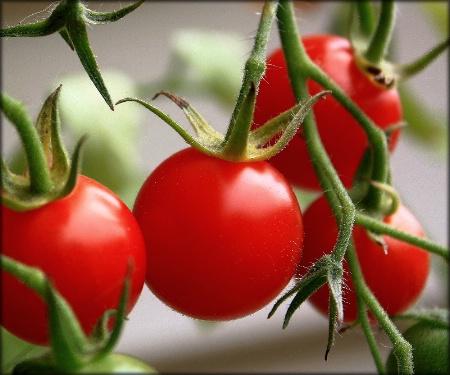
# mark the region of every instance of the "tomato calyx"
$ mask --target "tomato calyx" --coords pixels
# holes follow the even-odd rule
[[[407,63],[401,64],[391,62],[386,60],[385,57],[391,40],[393,29],[395,16],[396,6],[395,2],[386,2],[381,4],[381,9],[377,25],[373,23],[374,18],[372,7],[362,3],[355,3],[354,6],[360,17],[353,17],[353,13],[350,21],[349,36],[355,55],[355,61],[360,68],[376,86],[386,89],[390,89],[396,86],[398,82],[403,81],[419,73],[437,58],[443,52],[448,48],[450,42],[450,38],[441,41],[430,50],[415,60]],[[357,20],[364,20],[367,22],[360,22],[359,27],[356,24]]]
[[[51,348],[44,353],[34,358],[28,359],[15,365],[14,373],[20,373],[32,370],[60,373],[76,372],[88,368],[95,368],[95,364],[107,361],[119,339],[125,322],[126,307],[130,289],[130,280],[132,268],[131,263],[128,264],[127,272],[124,282],[119,304],[116,310],[107,310],[98,322],[91,334],[87,337],[69,304],[55,288],[51,280],[38,268],[30,267],[7,256],[1,255],[1,267],[7,272],[12,274],[27,286],[33,290],[46,302],[49,315],[49,326],[51,341]],[[109,332],[108,324],[113,316],[115,319],[113,329]]]
[[[384,59],[380,63],[375,63],[365,58],[360,47],[353,43],[352,44],[355,54],[355,61],[363,73],[377,86],[384,89],[390,89],[396,87],[399,82],[403,82],[419,73],[423,70],[445,51],[448,47],[450,42],[450,38],[447,39],[439,43],[427,52],[415,60],[408,63],[400,64],[391,62]]]
[[[256,89],[253,83],[238,113],[235,121],[231,123],[225,135],[217,131],[184,99],[172,93],[165,91],[158,92],[153,98],[154,99],[161,95],[166,96],[182,109],[195,133],[194,137],[180,125],[154,106],[142,100],[135,98],[126,98],[119,100],[116,104],[132,101],[140,104],[158,116],[170,126],[191,146],[205,154],[225,160],[238,162],[266,160],[280,152],[289,142],[297,132],[300,125],[306,115],[317,101],[330,91],[323,91],[298,104],[267,122],[256,130],[250,130],[253,120],[253,115],[256,96]],[[273,145],[267,145],[267,142],[278,134],[282,134]]]
[[[73,153],[72,161],[70,161],[60,134],[60,120],[57,106],[61,87],[60,85],[46,100],[38,116],[35,127],[29,117],[22,103],[4,94],[1,95],[0,107],[19,133],[26,155],[27,164],[22,174],[16,174],[11,171],[4,160],[2,160],[2,203],[13,210],[20,211],[25,211],[38,208],[48,203],[69,195],[76,185],[80,162],[80,152],[86,136],[81,137],[77,144]]]
[[[334,342],[337,322],[343,322],[343,304],[342,295],[343,267],[342,262],[338,262],[334,260],[332,255],[326,254],[308,268],[307,273],[299,279],[293,287],[281,297],[276,302],[269,313],[268,318],[272,317],[280,305],[287,299],[295,295],[290,304],[285,315],[283,325],[283,330],[287,327],[293,314],[301,305],[304,302],[322,286],[327,283],[330,291],[329,308],[329,325],[328,340],[325,355],[325,360],[328,360],[328,355]]]

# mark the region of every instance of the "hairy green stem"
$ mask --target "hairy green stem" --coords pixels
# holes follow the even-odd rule
[[[377,234],[384,234],[419,247],[437,255],[449,262],[449,249],[425,238],[415,236],[400,230],[362,213],[357,212],[355,218],[355,224],[366,228]]]
[[[368,313],[366,304],[363,297],[360,293],[356,293],[356,297],[358,312],[358,319],[360,323],[373,358],[379,374],[385,374],[386,370],[378,348],[370,322],[368,317]],[[367,287],[358,281],[354,281],[354,283],[359,283],[358,287],[362,288]],[[352,249],[354,253],[354,244],[352,240],[349,245]],[[352,272],[353,279],[354,277]]]
[[[399,373],[404,374],[413,374],[412,347],[405,339],[379,303],[366,284],[358,261],[356,252],[353,246],[349,246],[347,250],[346,257],[354,285],[356,294],[370,310],[378,322],[393,344],[394,346],[394,350],[399,366]],[[379,354],[377,349],[373,360],[377,363]],[[366,328],[363,327],[366,337],[370,339],[371,333],[366,332]]]
[[[309,76],[323,87],[328,90],[332,91],[333,96],[342,106],[346,108],[361,126],[365,132],[372,150],[374,163],[371,179],[378,182],[385,183],[389,176],[389,157],[387,140],[384,132],[373,123],[346,94],[316,65],[308,58],[309,62],[305,64],[309,72]],[[375,186],[371,185],[366,196],[366,207],[371,210],[377,211],[382,204],[383,192]]]
[[[270,34],[271,28],[276,12],[278,5],[278,1],[266,1],[262,11],[253,49],[249,58],[246,63],[244,70],[243,82],[231,117],[229,127],[225,139],[229,139],[229,134],[232,130],[242,106],[247,96],[252,84],[254,84],[256,89],[256,94],[258,91],[259,83],[265,71],[266,65],[266,54],[267,44]]]
[[[366,50],[363,55],[365,59],[374,64],[377,65],[381,63],[386,53],[389,46],[393,31],[395,20],[395,14],[396,6],[394,0],[385,0],[381,2],[381,11],[375,32]]]
[[[6,117],[16,128],[21,140],[26,156],[30,180],[30,189],[37,194],[47,193],[51,191],[54,186],[43,148],[41,144],[39,136],[33,123],[28,113],[24,104],[2,93],[0,97],[0,108],[4,113]]]
[[[293,35],[299,36],[296,29],[295,18],[291,21],[288,19],[294,15],[289,15],[289,2],[281,1],[280,6],[277,13],[280,30],[280,37],[285,55],[292,87],[297,100],[304,98],[307,93],[300,92],[296,85],[303,80],[310,78],[316,81],[325,89],[331,91],[333,96],[343,107],[347,109],[364,130],[372,148],[374,164],[371,179],[382,183],[387,181],[389,174],[389,158],[388,147],[386,137],[382,130],[375,125],[359,108],[308,56],[301,43],[295,40]],[[366,205],[369,210],[377,211],[381,206],[384,193],[374,186],[370,186],[366,198]],[[335,190],[340,183],[333,186],[323,186],[326,193],[330,188]],[[303,131],[308,125],[308,115],[303,125]],[[316,169],[319,178],[322,182],[321,176],[322,172]],[[313,161],[319,156],[314,153],[309,153],[314,156]],[[308,146],[310,142],[306,142]]]
[[[322,188],[328,199],[339,224],[339,234],[335,249],[332,256],[337,261],[342,261],[352,232],[355,212],[355,208],[348,194],[331,163],[327,153],[322,144],[312,112],[305,117],[303,124],[303,132],[310,155],[315,155],[312,159],[315,170],[319,178]],[[281,42],[283,47],[292,88],[297,101],[298,102],[308,97],[306,79],[310,69],[306,69],[305,65],[311,68],[313,65],[300,42],[293,6],[290,1],[281,1],[277,13],[278,24]]]

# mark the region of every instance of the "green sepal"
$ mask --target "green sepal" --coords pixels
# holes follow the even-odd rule
[[[186,101],[178,96],[170,93],[166,91],[159,91],[152,99],[152,100],[156,99],[158,96],[163,95],[167,97],[180,107],[189,121],[198,137],[202,137],[208,140],[206,144],[218,142],[222,142],[223,138],[223,135],[210,126],[208,122]]]
[[[50,168],[53,180],[65,179],[70,167],[67,150],[65,148],[61,136],[61,129],[60,124],[59,111],[57,106],[61,90],[61,86],[59,86],[46,100],[38,116],[35,126],[46,158],[47,164]]]
[[[337,321],[343,321],[342,284],[342,278],[343,274],[342,263],[338,263],[334,261],[331,255],[325,255],[311,266],[308,271],[297,283],[297,284],[276,301],[268,315],[268,318],[272,317],[280,305],[289,298],[295,295],[288,307],[283,322],[283,330],[287,327],[293,315],[307,299],[321,287],[327,283],[330,291],[330,299],[329,304],[330,308],[329,321],[329,333],[326,352],[325,356],[327,357],[332,345],[334,341],[334,333]]]
[[[283,329],[287,327],[293,314],[305,300],[327,282],[327,269],[326,265],[329,259],[329,255],[326,255],[320,259],[309,268],[307,273],[298,281],[294,287],[293,287],[281,297],[275,303],[268,315],[268,319],[272,317],[280,305],[286,300],[292,296],[295,295],[289,306],[284,318]]]
[[[114,109],[113,102],[101,75],[93,52],[88,39],[86,28],[86,24],[104,24],[113,22],[119,20],[142,4],[143,0],[137,2],[121,9],[111,12],[95,12],[90,10],[79,0],[63,0],[56,6],[45,20],[38,22],[29,24],[13,26],[0,30],[0,37],[35,37],[46,36],[58,32],[66,42],[72,50],[75,50],[82,64],[95,86],[112,111]]]
[[[90,10],[86,8],[83,10],[85,11],[84,16],[91,24],[105,24],[113,22],[118,20],[122,18],[130,13],[141,5],[142,5],[145,0],[140,0],[126,7],[120,9],[116,11],[108,12],[98,12]]]
[[[103,316],[99,321],[94,332],[89,337],[90,344],[96,348],[96,349],[92,356],[91,361],[96,361],[106,356],[113,351],[119,340],[126,318],[126,309],[131,287],[131,281],[133,266],[131,262],[129,262],[117,310],[109,310],[105,312]],[[111,317],[115,317],[115,322],[112,330],[109,332],[107,326]]]
[[[342,291],[343,273],[343,269],[342,262],[335,262],[331,256],[327,264],[327,280],[330,292],[330,307],[333,306],[338,322],[343,322],[343,312]]]
[[[63,371],[69,371],[81,367],[83,363],[84,351],[88,344],[80,324],[76,318],[72,310],[66,301],[56,290],[48,278],[46,278],[44,299],[48,306],[50,338],[52,350],[52,356],[56,367]]]
[[[68,195],[72,192],[76,185],[80,167],[80,152],[86,136],[81,137],[74,150],[72,162],[70,161],[62,139],[58,103],[61,87],[60,85],[45,101],[34,126],[22,103],[2,94],[1,108],[7,117],[16,128],[21,139],[26,155],[27,162],[24,173],[20,175],[11,172],[6,163],[2,159],[2,204],[16,211],[25,211],[35,209]]]
[[[342,294],[343,272],[342,262],[335,262],[331,256],[327,263],[327,279],[329,290],[329,312],[328,316],[329,320],[328,329],[328,337],[325,355],[325,360],[328,360],[328,355],[334,343],[337,323],[343,322],[343,307]]]
[[[195,136],[193,136],[174,120],[152,105],[142,100],[135,98],[125,98],[118,101],[116,105],[130,101],[140,104],[155,114],[175,130],[187,143],[201,152],[225,160],[237,162],[267,160],[283,150],[297,132],[304,118],[318,100],[330,92],[323,91],[301,102],[289,110],[281,114],[255,130],[249,130],[252,122],[255,91],[251,89],[240,108],[235,122],[230,126],[234,127],[224,135],[218,132],[185,100],[174,94],[163,91],[156,94],[154,98],[163,95],[171,100],[182,109],[195,132]],[[263,147],[266,142],[282,133],[280,137],[272,146]]]
[[[82,364],[82,360],[81,349],[87,345],[87,341],[84,336],[82,329],[69,305],[54,288],[50,280],[40,269],[23,264],[5,255],[1,255],[1,263],[3,270],[13,275],[27,286],[33,290],[47,303],[49,316],[49,325],[52,348],[52,358],[55,366],[62,364],[61,370],[66,370],[78,367]]]
[[[75,50],[75,48],[71,38],[66,28],[63,28],[58,31],[58,32],[60,35],[68,45],[71,49],[71,50]]]
[[[336,301],[332,298],[330,298],[329,303],[329,311],[328,315],[329,319],[328,326],[328,336],[326,349],[324,358],[326,362],[328,360],[328,356],[330,352],[332,347],[334,344],[336,331],[337,317],[337,306]]]
[[[36,373],[65,373],[81,371],[86,367],[110,355],[118,342],[125,322],[126,308],[130,290],[132,267],[131,263],[129,264],[117,310],[106,310],[89,337],[85,335],[82,328],[73,311],[65,299],[57,291],[48,277],[38,268],[30,267],[4,255],[0,255],[1,268],[17,278],[41,297],[47,305],[48,311],[51,348],[47,351],[33,358],[28,359],[19,363],[14,367],[13,374]],[[113,328],[110,333],[107,328],[107,324],[113,315],[116,320]]]

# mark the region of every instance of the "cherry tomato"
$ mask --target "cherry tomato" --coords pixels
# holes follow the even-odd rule
[[[370,239],[365,228],[354,225],[353,236],[355,248],[365,281],[372,292],[389,315],[400,313],[404,311],[414,303],[421,293],[425,285],[430,267],[430,257],[428,252],[412,245],[384,235],[383,237],[388,247],[388,252],[385,256],[382,246],[377,244]],[[303,254],[296,276],[302,276],[306,268],[319,258],[325,253],[330,253],[336,241],[338,231],[336,221],[325,197],[321,197],[308,207],[304,215],[304,224],[305,236]],[[401,205],[397,211],[390,216],[385,218],[384,223],[414,235],[423,237],[424,233],[419,223],[407,208]],[[344,285],[343,290],[344,312],[344,321],[350,323],[357,319],[357,309],[355,292],[348,266],[344,259]],[[329,293],[328,286],[324,285],[308,299],[322,313],[327,314],[328,310]]]
[[[374,85],[355,63],[355,55],[348,40],[338,36],[324,34],[307,36],[302,39],[307,54],[359,107],[376,125],[383,129],[402,122],[402,111],[399,94],[395,88],[384,89]],[[364,153],[369,144],[366,136],[362,128],[346,109],[330,95],[315,104],[312,108],[321,139],[326,150],[345,187],[351,189],[354,177]],[[292,107],[296,104],[289,80],[283,51],[279,48],[268,57],[266,74],[261,81],[254,114],[254,127],[260,126],[270,119]],[[300,128],[299,132],[284,150],[268,161],[282,172],[291,184],[304,189],[319,190],[320,186],[308,154],[307,147]],[[308,91],[312,96],[324,89],[314,81],[308,80]],[[399,135],[398,128],[390,138],[389,147],[391,151],[395,148]]]
[[[266,162],[230,162],[206,155],[189,147],[174,154],[157,167],[147,179],[138,194],[133,211],[142,230],[147,248],[147,267],[146,284],[159,299],[178,312],[196,318],[206,320],[227,320],[239,318],[257,311],[272,301],[291,280],[301,256],[303,232],[301,211],[290,185],[278,171]]]
[[[414,372],[417,374],[449,374],[449,329],[441,325],[437,325],[424,321],[415,324],[406,330],[403,335],[408,342],[412,345],[413,351],[413,356]],[[397,361],[395,355],[391,351],[386,364],[387,374],[398,374]]]
[[[118,197],[101,184],[80,174],[75,190],[68,196],[37,209],[24,212],[16,212],[2,205],[2,253],[30,266],[38,267],[52,279],[55,286],[72,307],[86,334],[90,333],[97,321],[107,309],[115,309],[118,305],[129,260],[133,265],[128,312],[134,306],[143,287],[145,276],[146,255],[143,238],[138,225],[132,213]],[[26,287],[11,275],[1,271],[2,306],[1,325],[13,334],[33,344],[49,345],[46,305],[33,291]]]
[[[56,374],[60,373],[71,374],[114,374],[118,373],[127,374],[136,373],[155,374],[159,373],[154,368],[134,356],[118,353],[111,353],[101,356],[73,369],[66,368],[62,369],[55,365],[55,362],[51,352],[47,352],[39,357],[23,361],[17,364],[13,370],[13,374]]]
[[[110,353],[110,354],[74,372],[75,373],[96,374],[117,374],[122,373],[128,374],[133,373],[158,374],[158,372],[151,366],[137,358],[132,356],[119,353]]]

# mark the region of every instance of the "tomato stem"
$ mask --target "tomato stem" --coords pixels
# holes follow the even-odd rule
[[[450,38],[447,39],[439,43],[435,46],[429,51],[414,61],[404,64],[398,64],[394,66],[395,72],[397,73],[399,81],[403,81],[417,74],[423,70],[445,51],[449,46]]]
[[[319,178],[323,190],[331,204],[334,213],[337,218],[340,225],[340,233],[338,243],[341,250],[336,253],[336,260],[342,260],[352,231],[355,211],[352,201],[337,174],[321,141],[313,115],[311,111],[305,118],[303,122],[303,132],[310,155],[315,155],[311,158],[315,170]],[[297,28],[293,6],[290,1],[280,1],[280,5],[277,12],[278,26],[282,45],[286,60],[287,67],[290,78],[291,84],[295,97],[298,102],[309,96],[307,88],[306,80],[309,76],[311,68],[314,64],[310,60],[301,44]]]
[[[266,1],[263,8],[253,48],[250,56],[245,65],[242,85],[234,108],[231,117],[225,138],[225,144],[228,144],[228,140],[235,131],[234,129],[235,125],[244,127],[247,135],[246,140],[251,127],[252,117],[250,119],[249,124],[238,120],[239,118],[243,119],[239,115],[243,109],[243,105],[247,99],[253,86],[256,94],[259,87],[259,83],[266,69],[266,56],[267,44],[270,34],[272,24],[275,17],[276,11],[278,4],[276,1]]]
[[[25,151],[30,179],[30,188],[31,192],[39,195],[51,192],[54,187],[47,161],[45,153],[42,147],[38,133],[23,103],[16,100],[3,93],[0,98],[0,108],[4,113],[7,119],[16,127]]]
[[[367,307],[360,293],[356,293],[356,298],[358,313],[358,320],[364,333],[370,350],[379,374],[385,374],[386,372],[384,364],[379,352],[369,320],[368,314]],[[354,252],[354,244],[352,240],[349,247],[352,247]]]
[[[375,27],[375,23],[373,11],[372,6],[370,1],[357,1],[353,3],[356,8],[359,19],[360,30],[363,36],[367,38],[372,34]]]
[[[350,272],[354,285],[356,294],[360,300],[368,307],[393,344],[396,355],[399,365],[399,373],[404,374],[413,374],[413,363],[412,348],[410,344],[406,341],[402,335],[368,287],[364,279],[358,260],[355,248],[350,244],[347,250],[346,257]],[[384,371],[381,372],[385,374],[384,365],[381,363],[378,364],[378,349],[375,353],[374,359],[378,366],[382,366]],[[369,340],[372,334],[367,331],[370,327],[363,327],[364,331]],[[361,308],[365,314],[364,304]],[[358,306],[359,311],[361,311],[359,305]]]
[[[377,234],[384,234],[416,246],[442,257],[445,261],[449,262],[449,249],[425,238],[421,237],[417,237],[408,233],[395,228],[383,222],[361,212],[357,212],[355,216],[355,224],[366,228]]]
[[[335,325],[336,317],[342,318],[343,310],[341,290],[342,280],[342,274],[336,274],[333,266],[336,262],[341,265],[352,233],[355,213],[355,207],[352,201],[337,174],[322,143],[318,132],[313,113],[309,111],[303,122],[303,133],[309,154],[314,155],[311,159],[323,190],[336,218],[339,228],[337,240],[331,254],[331,263],[327,269],[327,279],[333,300],[333,308],[337,312],[330,319],[330,326]],[[297,28],[293,5],[291,1],[281,1],[277,11],[278,28],[293,92],[297,102],[309,96],[306,81],[308,70],[304,67],[312,65],[300,40]],[[334,331],[330,329],[326,357],[333,341]]]
[[[395,22],[395,15],[396,5],[393,0],[386,0],[381,2],[381,11],[375,31],[369,44],[363,55],[367,61],[375,65],[379,65],[383,60],[386,54],[392,35]]]
[[[309,58],[304,49],[302,43],[282,35],[288,31],[282,31],[280,34],[293,90],[297,100],[307,95],[307,91],[300,92],[296,86],[307,78],[311,78],[317,82],[325,89],[331,91],[336,100],[349,111],[362,127],[366,134],[372,149],[374,165],[371,180],[383,183],[387,181],[389,174],[389,156],[386,136],[383,131],[374,124],[344,92]],[[334,183],[334,187],[330,186],[326,183],[322,187],[328,197],[331,195],[326,192],[330,189],[339,190],[340,182],[329,160],[328,156],[322,155],[319,156],[322,152],[311,148],[310,155],[313,155],[312,160],[322,160],[315,169],[321,183],[325,182],[323,176],[325,172],[321,169],[327,169],[329,175],[334,175],[333,180],[338,179]],[[374,186],[369,186],[365,202],[368,209],[377,213],[382,204],[383,196],[383,192]],[[296,27],[295,23],[289,26],[287,23],[289,17],[284,16],[285,9],[279,9],[279,23],[280,27],[288,28]],[[314,143],[316,139],[319,139],[319,133],[307,139],[311,140],[306,143],[308,147]],[[310,116],[307,116],[303,125],[304,132],[306,133],[305,129],[310,127],[308,124]],[[296,30],[294,34],[298,36]],[[287,4],[284,8],[288,9]],[[322,153],[326,154],[324,149]],[[286,26],[282,25],[286,22]]]

